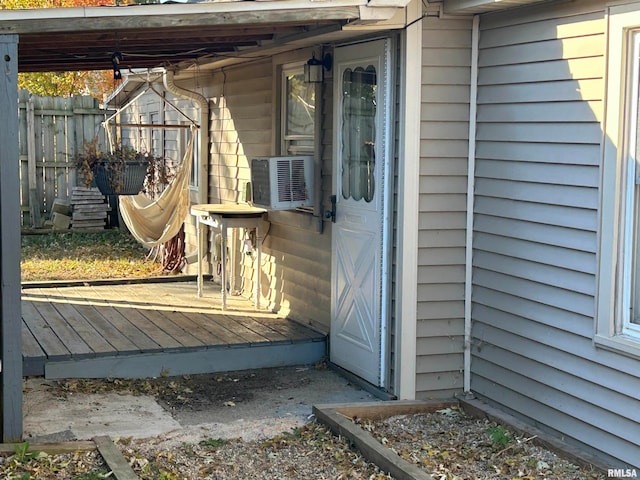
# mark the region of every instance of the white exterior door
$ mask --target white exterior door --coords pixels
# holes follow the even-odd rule
[[[377,386],[386,386],[388,285],[389,215],[390,154],[389,149],[391,126],[389,110],[390,91],[389,70],[390,40],[384,39],[334,49],[334,168],[335,222],[332,227],[332,318],[330,338],[330,358],[332,362]]]

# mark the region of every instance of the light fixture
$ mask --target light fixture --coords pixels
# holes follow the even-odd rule
[[[315,51],[310,58],[304,66],[304,77],[306,83],[322,83],[324,76],[324,68],[328,71],[331,69],[332,63],[332,58],[329,53],[325,54],[322,60],[315,59]]]
[[[113,69],[113,74],[114,80],[121,80],[122,78],[122,74],[119,67],[121,62],[123,58],[122,54],[118,51],[117,51],[112,54],[111,58]]]

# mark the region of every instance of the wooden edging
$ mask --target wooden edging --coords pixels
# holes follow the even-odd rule
[[[130,278],[115,278],[84,280],[58,280],[36,281],[26,281],[21,283],[21,289],[40,288],[63,287],[92,286],[125,285],[136,284],[163,283],[190,282],[197,280],[197,275],[187,274],[185,275],[174,275]],[[204,275],[202,279],[207,280],[211,278],[211,275]]]
[[[103,458],[114,479],[119,480],[140,480],[120,451],[115,445],[109,436],[97,436],[91,441],[77,441],[46,443],[39,443],[29,444],[28,448],[28,452],[44,452],[50,455],[92,451],[97,450]],[[4,443],[0,445],[0,454],[8,455],[16,452],[16,448],[25,444],[17,443]]]
[[[398,480],[435,480],[420,468],[396,455],[392,450],[384,446],[368,432],[358,426],[353,420],[358,419],[375,420],[400,415],[429,413],[449,407],[458,406],[471,416],[479,418],[487,418],[528,436],[535,436],[534,442],[568,460],[585,467],[591,467],[606,472],[607,468],[600,459],[563,442],[549,434],[521,421],[506,413],[476,399],[454,399],[450,401],[395,401],[321,405],[313,406],[313,412],[318,420],[329,427],[334,433],[348,438],[367,460],[375,464]]]
[[[82,451],[84,452],[91,451],[96,449],[96,444],[92,441],[70,441],[66,442],[36,443],[29,443],[28,452],[44,452],[50,455],[72,453]],[[0,446],[0,455],[8,455],[16,452],[16,448],[25,444],[23,443],[2,443]]]
[[[384,446],[369,433],[358,426],[351,420],[355,418],[372,419],[404,414],[425,413],[456,405],[455,401],[447,402],[394,401],[390,402],[371,402],[356,404],[323,405],[313,406],[313,412],[318,420],[326,425],[335,433],[349,439],[365,458],[398,480],[435,480],[428,473],[411,463],[401,458],[390,449]]]
[[[114,477],[118,480],[138,480],[137,476],[118,448],[115,445],[109,436],[97,436],[93,438],[98,450],[107,464],[109,469],[113,472]]]

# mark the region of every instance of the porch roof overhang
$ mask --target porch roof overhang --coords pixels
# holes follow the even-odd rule
[[[0,34],[19,34],[18,51],[19,72],[101,70],[112,69],[112,56],[116,51],[122,54],[121,69],[130,69],[175,66],[180,64],[234,57],[248,49],[263,49],[291,38],[310,37],[328,30],[341,30],[345,27],[384,21],[396,15],[410,0],[334,0],[323,2],[311,0],[273,0],[269,1],[238,1],[202,3],[141,5],[109,7],[86,7],[0,11]]]
[[[446,14],[473,14],[486,13],[494,11],[540,3],[548,2],[553,0],[443,0],[444,4],[443,7]]]

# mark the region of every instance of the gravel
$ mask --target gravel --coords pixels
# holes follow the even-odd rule
[[[245,480],[258,479],[358,479],[380,480],[393,478],[380,471],[378,467],[364,460],[358,452],[352,449],[345,438],[333,436],[325,426],[312,422],[300,428],[271,438],[258,441],[227,440],[212,438],[193,444],[183,444],[167,450],[162,443],[153,441],[121,440],[118,444],[140,478],[144,480],[149,479],[230,479]]]
[[[46,389],[52,397],[66,401],[79,396],[113,393],[153,396],[175,418],[191,424],[188,428],[147,438],[114,437],[114,441],[140,479],[179,480],[238,479],[392,479],[375,465],[365,460],[347,439],[335,435],[313,418],[294,422],[284,421],[302,417],[282,414],[308,408],[305,385],[320,382],[320,392],[329,391],[330,378],[324,370],[295,368],[287,370],[251,371],[207,376],[128,381],[118,380],[70,380],[52,384]],[[456,407],[448,407],[433,413],[395,416],[379,420],[356,419],[356,423],[401,457],[422,468],[436,480],[600,480],[606,477],[599,471],[574,465],[538,445],[534,436],[520,435],[488,420],[471,417]],[[78,452],[70,455],[10,455],[0,458],[0,478],[13,479],[31,478],[88,480],[104,478],[105,466],[99,454]],[[267,404],[279,415],[256,419],[260,428],[241,418]],[[235,429],[221,429],[217,415],[225,415],[229,425],[235,425]],[[196,414],[205,416],[212,424],[191,423]],[[273,399],[266,394],[271,391],[278,393]]]
[[[577,466],[561,458],[554,453],[536,444],[536,436],[523,436],[491,421],[468,416],[458,408],[446,408],[433,413],[395,416],[381,420],[361,422],[361,426],[398,455],[422,468],[433,476],[435,480],[460,480],[464,479],[485,480],[531,480],[535,479],[554,480],[588,480],[605,479],[604,474],[596,470]]]

